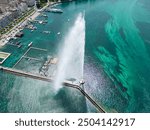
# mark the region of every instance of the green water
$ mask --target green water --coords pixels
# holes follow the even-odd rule
[[[137,25],[138,22],[142,22],[149,23],[150,17],[150,15],[143,5],[142,7],[140,1],[136,0],[130,1],[126,0],[126,1],[121,0],[113,3],[113,6],[108,4],[106,11],[110,14],[112,18],[108,20],[106,24],[105,25],[105,31],[107,35],[107,36],[112,43],[111,43],[115,49],[115,54],[113,54],[104,47],[100,46],[99,45],[95,51],[96,55],[102,63],[105,71],[109,77],[113,80],[118,89],[120,87],[125,87],[126,91],[121,93],[128,99],[129,103],[126,109],[127,112],[149,112],[149,105],[150,97],[149,99],[150,84],[150,80],[149,76],[150,70],[149,64],[150,62],[149,51],[145,44],[146,44],[144,40],[147,40],[140,35],[140,31]]]
[[[32,41],[34,47],[37,47],[47,49],[47,52],[37,52],[36,50],[32,50],[26,55],[41,59],[41,61],[29,61],[24,59],[15,67],[18,69],[34,72],[38,72],[46,57],[49,55],[57,56],[57,52],[61,50],[63,40],[80,12],[85,13],[86,28],[85,53],[84,78],[86,82],[84,87],[85,91],[107,110],[109,111],[128,112],[150,112],[150,66],[149,68],[150,60],[150,4],[149,0],[78,0],[74,2],[61,4],[56,6],[64,11],[62,14],[45,13],[48,15],[48,23],[44,25],[35,24],[38,29],[31,33],[28,29],[24,29],[24,37],[18,40],[23,45],[21,49],[8,45],[4,46],[0,50],[13,53],[3,65],[5,66],[12,67],[23,54],[27,51],[28,47],[27,45]],[[53,94],[53,86],[47,83],[40,81],[18,77],[1,72],[0,75],[0,111],[3,112],[96,112],[95,108],[87,101],[85,99],[78,91],[64,88],[56,95]],[[51,34],[43,34],[42,31],[51,31]],[[46,19],[40,16],[36,19]],[[60,31],[60,35],[56,34]]]

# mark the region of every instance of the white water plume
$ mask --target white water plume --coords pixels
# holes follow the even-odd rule
[[[57,71],[54,83],[54,86],[56,91],[60,89],[62,87],[62,83],[64,80],[71,79],[76,79],[76,81],[81,81],[79,80],[83,79],[83,74],[84,58],[85,40],[85,22],[84,15],[81,13],[80,13],[77,18],[73,26],[70,30],[66,36],[64,40],[63,47],[61,50],[59,60]]]

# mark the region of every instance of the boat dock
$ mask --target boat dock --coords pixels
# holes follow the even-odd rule
[[[0,71],[1,71],[13,74],[18,76],[22,76],[27,78],[31,78],[44,81],[49,82],[53,82],[53,79],[52,78],[39,75],[27,72],[25,72],[20,70],[4,67],[0,66]],[[106,111],[102,108],[104,107],[102,107],[90,96],[81,88],[80,84],[75,84],[68,81],[64,81],[63,84],[64,85],[67,87],[69,87],[79,90],[86,98],[87,99],[95,106],[98,111],[98,112],[102,113],[106,113]]]

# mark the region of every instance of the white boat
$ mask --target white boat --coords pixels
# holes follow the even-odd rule
[[[28,47],[31,47],[33,42],[30,42],[28,45]]]
[[[64,12],[60,9],[52,8],[47,8],[49,9],[44,10],[48,12],[58,13],[62,13]]]
[[[49,17],[45,14],[42,14],[43,17]]]
[[[43,22],[44,21],[39,21],[39,24],[42,24]]]
[[[48,34],[50,34],[50,31],[43,31],[43,33]]]
[[[18,44],[18,48],[21,48],[22,47],[21,43],[19,46]]]

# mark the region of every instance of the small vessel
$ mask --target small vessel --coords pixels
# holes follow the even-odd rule
[[[48,34],[50,34],[50,31],[43,31],[43,33]]]
[[[48,23],[48,21],[43,21],[42,24],[44,24]]]
[[[17,44],[15,45],[20,45],[21,42],[19,41],[15,43]]]
[[[12,37],[9,39],[9,43],[10,42],[15,39]]]
[[[39,21],[39,24],[42,24],[43,22],[44,21]]]
[[[28,47],[31,47],[33,42],[30,42],[28,45]]]
[[[49,17],[45,14],[42,14],[43,17]]]
[[[36,30],[37,30],[37,26],[36,28],[35,26],[31,29]]]
[[[32,30],[36,30],[37,28],[37,27],[32,25],[28,25],[27,27],[26,25],[26,28]]]
[[[45,10],[47,12],[58,13],[62,13],[64,12],[60,9],[54,8],[49,8]]]
[[[18,44],[18,48],[21,48],[22,47],[21,43],[19,46]]]
[[[21,37],[25,34],[21,31],[15,34],[17,35],[14,36],[18,37]]]

